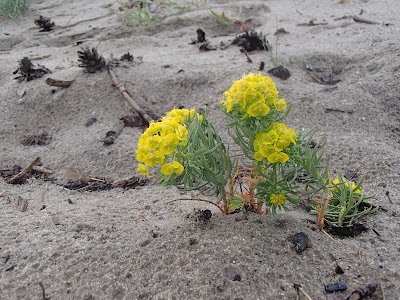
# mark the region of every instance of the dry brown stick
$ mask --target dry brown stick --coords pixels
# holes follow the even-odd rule
[[[111,68],[109,68],[108,71],[110,75],[112,81],[115,86],[121,93],[128,102],[139,114],[143,119],[149,123],[151,122],[149,121],[153,121],[153,118],[148,115],[131,97],[128,92],[125,88],[123,84],[118,81],[118,79],[115,74]]]
[[[40,157],[37,157],[27,165],[21,172],[17,174],[9,180],[8,179],[8,183],[12,183],[14,182],[23,176],[30,171],[35,164],[40,160]]]

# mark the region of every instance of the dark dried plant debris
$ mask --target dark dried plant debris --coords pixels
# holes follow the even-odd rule
[[[267,41],[265,36],[261,33],[259,34],[254,31],[251,31],[250,33],[246,31],[246,32],[241,35],[237,36],[232,43],[240,47],[242,47],[248,52],[259,50],[263,50],[268,51],[268,47],[265,45],[268,45],[268,41]]]
[[[283,28],[279,28],[279,30],[278,28],[274,34],[275,35],[289,34],[289,32],[288,32]]]
[[[55,23],[50,21],[52,19],[41,16],[40,15],[39,19],[35,19],[34,22],[35,24],[41,28],[40,32],[48,32],[52,30],[55,25]]]
[[[143,176],[135,176],[135,175],[128,178],[123,179],[113,182],[114,185],[125,189],[133,189],[137,187],[138,186],[144,186],[148,181],[147,179],[142,177]]]
[[[85,124],[86,127],[88,127],[94,124],[98,121],[97,118],[93,117],[89,119]]]
[[[196,32],[197,34],[197,40],[192,40],[192,42],[188,44],[192,44],[192,45],[204,43],[207,41],[205,36],[205,32],[202,29],[198,28]]]
[[[347,283],[343,280],[342,280],[335,283],[331,284],[325,286],[325,292],[329,293],[333,293],[333,292],[346,290],[348,288]]]
[[[86,48],[79,51],[78,52],[78,61],[80,62],[79,67],[85,68],[88,73],[94,73],[97,71],[101,71],[106,68],[106,62],[103,56],[102,56],[97,52],[96,48],[88,49],[90,48]]]
[[[262,61],[260,64],[259,70],[257,71],[263,71],[265,66],[265,63]]]
[[[131,62],[135,59],[134,58],[128,51],[127,53],[122,55],[120,59],[122,61],[126,60],[130,62]]]
[[[373,284],[368,284],[367,286],[360,288],[359,288],[352,292],[352,294],[345,300],[357,300],[366,299],[373,296],[378,286],[379,285],[375,283]]]
[[[198,28],[196,32],[197,32],[197,43],[202,43],[206,42],[205,33],[202,29]]]
[[[295,246],[295,249],[296,253],[300,254],[302,252],[307,248],[311,247],[311,244],[309,238],[304,232],[299,232],[301,233],[296,233],[292,238],[292,242]]]
[[[217,50],[217,48],[209,44],[209,42],[206,42],[202,44],[199,48],[200,51],[210,51]]]
[[[368,229],[364,224],[358,223],[354,223],[353,225],[349,226],[344,226],[338,227],[340,226],[334,226],[328,229],[328,233],[339,236],[344,237],[353,237],[359,235],[363,232],[368,230]]]
[[[34,178],[35,179],[41,179],[45,181],[54,181],[56,180],[48,176],[51,174],[46,172],[40,172],[39,168],[34,168],[30,170],[25,174],[19,178],[12,182],[12,184],[23,184],[27,183],[27,181]],[[22,167],[18,165],[14,165],[11,169],[1,169],[0,172],[0,176],[4,178],[7,181],[15,176],[20,173],[23,169]],[[46,169],[42,168],[45,170],[49,170],[50,169]]]
[[[148,181],[140,177],[132,176],[132,177],[113,182],[105,180],[91,181],[80,180],[69,182],[62,187],[72,190],[85,191],[99,191],[110,190],[119,187],[127,189],[133,189],[139,186],[144,186]]]
[[[47,134],[49,133],[43,133],[39,135],[37,135],[27,136],[22,142],[23,145],[28,146],[38,145],[41,146],[47,145],[51,142],[52,138]]]
[[[14,78],[20,82],[20,83],[25,80],[28,81],[38,78],[42,77],[46,74],[51,72],[51,71],[43,66],[39,65],[35,66],[28,57],[25,57],[19,61],[19,68],[12,73],[15,74],[19,73],[20,75]]]
[[[206,209],[207,210],[199,210],[195,211],[195,221],[198,222],[206,222],[210,220],[212,216],[212,212],[210,210]]]
[[[70,182],[62,186],[65,188],[71,190],[88,191],[92,191],[109,190],[115,188],[115,186],[111,183],[96,181],[89,182],[87,181],[73,181],[75,182]]]
[[[143,125],[144,125],[143,119],[138,115],[129,115],[121,118],[122,121],[124,122],[125,126],[130,127],[139,127]]]
[[[271,69],[267,72],[274,76],[284,80],[288,79],[291,75],[289,70],[288,69],[283,67],[284,66],[278,66],[278,67]]]

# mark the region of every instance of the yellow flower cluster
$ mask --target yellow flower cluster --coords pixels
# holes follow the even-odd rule
[[[249,116],[254,117],[265,116],[274,108],[278,111],[284,111],[287,107],[286,101],[282,98],[278,97],[278,93],[272,80],[268,77],[257,74],[250,74],[248,75],[244,74],[241,80],[235,81],[229,90],[224,93],[224,98],[221,102],[226,108],[226,112],[237,111],[244,113],[243,119]]]
[[[272,129],[258,133],[254,141],[254,148],[255,152],[254,157],[257,161],[262,161],[266,159],[271,163],[279,162],[283,163],[290,159],[289,157],[283,150],[288,147],[291,143],[296,144],[296,134],[293,128],[288,129],[284,123],[275,123]]]
[[[194,109],[190,110],[186,109],[172,109],[166,116],[162,118],[161,122],[152,122],[147,130],[142,135],[139,139],[136,159],[144,164],[139,163],[137,171],[145,175],[149,174],[148,167],[152,167],[156,165],[161,165],[161,173],[165,175],[170,175],[174,173],[178,174],[184,171],[184,167],[179,162],[175,161],[163,164],[167,156],[173,153],[176,148],[180,145],[182,146],[186,145],[186,139],[188,134],[188,130],[185,121],[187,116],[194,117],[195,113]],[[200,119],[202,117],[197,114]]]
[[[355,189],[357,186],[353,181],[349,181],[352,189],[353,191],[353,193],[357,194],[361,193],[361,190],[359,189],[355,190]],[[335,185],[337,185],[341,182],[340,181],[338,178],[333,181],[334,186]],[[347,189],[349,189],[349,185],[348,182],[345,181],[344,183]],[[330,188],[332,189],[330,190],[337,191],[337,187],[333,187],[335,188]]]
[[[271,194],[270,199],[271,204],[275,205],[276,206],[284,206],[285,204],[286,199],[287,199],[285,195],[283,194]]]

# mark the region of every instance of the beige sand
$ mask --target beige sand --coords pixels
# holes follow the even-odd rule
[[[103,6],[113,1],[50,1],[32,1],[33,10],[17,21],[1,19],[0,54],[1,109],[0,113],[1,169],[9,168],[16,164],[24,166],[39,155],[44,166],[54,170],[55,183],[38,180],[22,185],[10,185],[0,177],[0,191],[8,190],[0,200],[0,299],[43,299],[41,283],[50,299],[296,299],[295,282],[314,298],[324,295],[324,285],[344,279],[350,287],[337,295],[345,299],[356,288],[372,283],[379,283],[374,299],[400,299],[400,226],[399,215],[400,155],[399,91],[400,73],[400,8],[398,0],[347,0],[342,4],[332,0],[218,1],[198,2],[201,6],[182,11],[163,9],[166,18],[157,24],[133,29],[124,25]],[[278,58],[293,74],[287,81],[273,78],[281,95],[293,105],[287,124],[297,129],[317,127],[330,140],[325,150],[334,167],[344,172],[356,172],[359,179],[365,176],[365,191],[377,194],[371,203],[386,208],[363,220],[372,229],[355,238],[332,240],[305,220],[312,219],[301,205],[295,212],[263,216],[244,212],[228,216],[222,216],[216,208],[200,202],[176,202],[167,205],[168,200],[197,195],[193,193],[183,195],[176,189],[163,190],[153,178],[150,184],[138,189],[83,192],[66,190],[61,185],[67,182],[66,169],[71,166],[80,168],[88,175],[116,180],[135,174],[134,148],[141,131],[137,128],[126,128],[113,145],[106,147],[101,143],[106,133],[131,109],[111,83],[107,72],[88,74],[77,66],[77,51],[86,46],[97,46],[101,55],[118,57],[129,51],[135,58],[134,63],[124,63],[114,71],[142,107],[159,115],[179,105],[207,109],[211,120],[229,145],[233,146],[224,126],[224,118],[217,105],[226,89],[244,73],[257,72],[261,61],[265,62],[265,71],[274,66],[266,52],[251,53],[251,64],[235,45],[223,50],[200,52],[197,45],[188,45],[196,36],[196,29],[201,27],[212,45],[230,41],[242,31],[238,25],[226,26],[218,23],[208,8],[244,19],[253,18],[253,28],[266,34],[269,41],[274,45],[276,28],[284,28],[288,33],[279,37]],[[18,83],[12,73],[25,55],[54,72],[41,79]],[[307,63],[316,68],[342,67],[338,85],[320,85],[304,70]],[[309,236],[313,246],[300,255],[293,250],[290,237],[301,230]],[[24,146],[21,142],[26,136],[48,132],[52,140],[48,146]],[[33,21],[40,15],[50,18],[58,25],[51,33],[40,33]],[[191,217],[195,208],[213,210],[213,216],[207,224],[196,223]],[[45,84],[46,77],[75,81],[69,89],[52,88]],[[19,196],[29,201],[27,212],[20,212],[11,202]],[[354,22],[352,15],[379,22],[375,24]],[[87,128],[84,123],[94,116],[99,122]],[[327,25],[296,26],[311,21]],[[334,273],[337,264],[345,271],[341,276]],[[384,195],[388,190],[393,203]]]

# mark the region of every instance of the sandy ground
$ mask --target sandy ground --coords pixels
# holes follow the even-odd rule
[[[1,19],[0,52],[1,109],[0,114],[0,170],[25,165],[40,155],[43,166],[54,170],[53,181],[34,180],[22,185],[11,185],[0,177],[0,192],[7,191],[0,199],[0,299],[44,299],[40,282],[49,299],[296,299],[295,282],[314,299],[325,296],[324,285],[344,280],[348,283],[348,290],[334,294],[340,299],[346,299],[354,289],[376,282],[379,286],[372,299],[400,299],[400,222],[399,218],[400,150],[400,46],[400,7],[397,0],[347,0],[342,4],[329,0],[221,1],[197,2],[200,6],[181,11],[161,9],[165,18],[158,24],[136,28],[126,27],[104,5],[117,5],[110,0],[90,1],[32,1],[33,10],[16,21]],[[167,205],[168,200],[197,195],[180,193],[177,189],[162,190],[154,178],[143,187],[92,192],[71,191],[62,187],[68,180],[65,169],[76,166],[88,175],[113,181],[135,174],[134,148],[142,131],[138,128],[125,128],[114,144],[107,147],[102,144],[105,133],[117,125],[130,108],[112,84],[106,71],[89,74],[77,66],[77,51],[86,46],[95,47],[105,57],[119,57],[128,51],[135,57],[132,63],[125,62],[115,69],[115,73],[143,108],[159,116],[178,106],[208,109],[210,119],[231,148],[232,143],[224,127],[224,118],[217,105],[226,89],[244,73],[257,72],[263,60],[266,71],[273,67],[269,55],[262,51],[250,53],[251,64],[236,46],[201,53],[196,45],[189,45],[199,28],[203,29],[209,42],[214,46],[232,41],[242,31],[238,25],[225,26],[217,22],[209,8],[243,20],[253,18],[251,27],[264,33],[273,45],[276,41],[275,30],[283,27],[289,34],[279,35],[278,60],[293,74],[287,81],[273,78],[281,95],[294,105],[287,121],[295,129],[318,127],[329,140],[325,154],[331,158],[333,167],[343,172],[356,172],[359,178],[366,178],[364,190],[377,195],[370,203],[385,208],[363,219],[370,230],[356,237],[332,240],[306,219],[314,220],[301,205],[297,210],[274,217],[257,215],[247,212],[224,216],[212,206],[197,202],[175,202]],[[12,74],[24,55],[53,71],[40,79],[19,83]],[[334,65],[342,68],[337,85],[322,85],[314,81],[305,68],[306,63],[329,72]],[[311,238],[312,246],[300,255],[294,251],[290,237],[301,230]],[[25,137],[45,133],[52,137],[51,143],[44,146],[23,146]],[[53,31],[40,33],[33,21],[40,15],[50,18],[57,24]],[[47,77],[63,80],[75,80],[69,89],[49,87],[45,82]],[[195,209],[212,209],[213,217],[206,224],[193,219]],[[27,211],[19,211],[13,202],[20,197],[28,201]],[[355,15],[380,24],[357,23],[350,17]],[[88,128],[84,125],[93,116],[99,121]],[[323,25],[297,26],[312,21]],[[335,274],[338,265],[344,270],[343,274]]]

